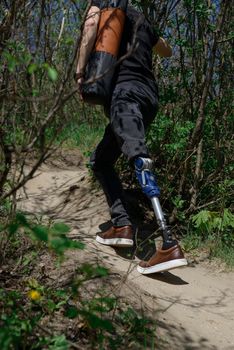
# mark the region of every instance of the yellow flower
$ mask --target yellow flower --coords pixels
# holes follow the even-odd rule
[[[37,291],[35,290],[31,290],[28,292],[28,296],[31,300],[36,301],[40,299],[41,298],[41,294]]]

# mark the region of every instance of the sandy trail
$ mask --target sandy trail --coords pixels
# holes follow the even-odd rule
[[[48,216],[52,219],[67,222],[71,227],[70,237],[82,240],[87,244],[86,249],[91,259],[94,257],[124,277],[129,270],[128,279],[129,289],[133,289],[139,300],[145,299],[149,307],[158,321],[158,332],[165,341],[165,345],[160,345],[160,349],[207,349],[229,350],[234,349],[234,297],[233,293],[234,287],[234,273],[219,271],[207,263],[191,264],[185,268],[173,270],[159,275],[143,276],[139,274],[135,268],[139,260],[136,256],[131,260],[125,250],[115,250],[110,247],[102,246],[95,242],[95,235],[109,219],[108,211],[105,200],[101,192],[96,189],[91,189],[88,177],[88,171],[84,166],[72,163],[65,164],[54,164],[44,165],[33,179],[28,182],[19,199],[18,206],[28,213]]]

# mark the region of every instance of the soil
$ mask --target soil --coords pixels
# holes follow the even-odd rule
[[[139,260],[152,254],[155,249],[155,244],[142,244],[143,249],[116,249],[98,244],[94,239],[97,232],[106,228],[110,225],[108,208],[102,192],[91,180],[85,162],[77,151],[62,151],[41,167],[34,178],[27,183],[18,200],[18,207],[27,213],[57,221],[62,221],[70,225],[71,230],[68,236],[86,243],[86,247],[82,254],[78,251],[72,251],[66,264],[72,269],[78,264],[80,260],[97,261],[101,264],[109,267],[115,281],[115,289],[121,294],[130,299],[140,308],[142,303],[156,320],[158,325],[157,330],[161,340],[158,349],[189,349],[230,350],[234,349],[234,338],[233,334],[234,324],[234,272],[228,272],[220,265],[209,262],[206,255],[199,258],[188,257],[189,267],[175,269],[164,273],[145,276],[139,274],[136,269]],[[139,244],[143,237],[151,235],[155,229],[154,225],[141,222],[136,220],[137,226],[136,239]],[[41,265],[47,265],[42,256]],[[49,271],[52,277],[55,272]],[[64,273],[60,277],[66,279]]]

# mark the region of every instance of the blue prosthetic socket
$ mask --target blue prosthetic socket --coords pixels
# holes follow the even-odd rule
[[[136,158],[134,163],[135,165],[135,169],[137,178],[142,188],[144,194],[150,199],[153,197],[159,197],[160,193],[160,190],[157,183],[156,177],[152,172],[152,168],[153,164],[152,160],[148,158],[147,158],[140,157]]]
[[[167,226],[161,206],[159,200],[160,190],[157,183],[156,176],[152,172],[153,161],[149,158],[137,157],[134,162],[135,168],[137,178],[142,188],[143,193],[150,199],[153,207],[154,211],[160,230],[162,231],[165,249],[171,247],[169,246],[174,245],[169,227]]]

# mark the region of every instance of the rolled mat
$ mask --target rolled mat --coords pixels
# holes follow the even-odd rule
[[[96,40],[93,51],[90,56],[86,68],[84,82],[82,85],[82,95],[85,103],[103,105],[109,100],[112,87],[112,81],[118,56],[124,25],[128,0],[103,0],[100,7],[101,11]]]

